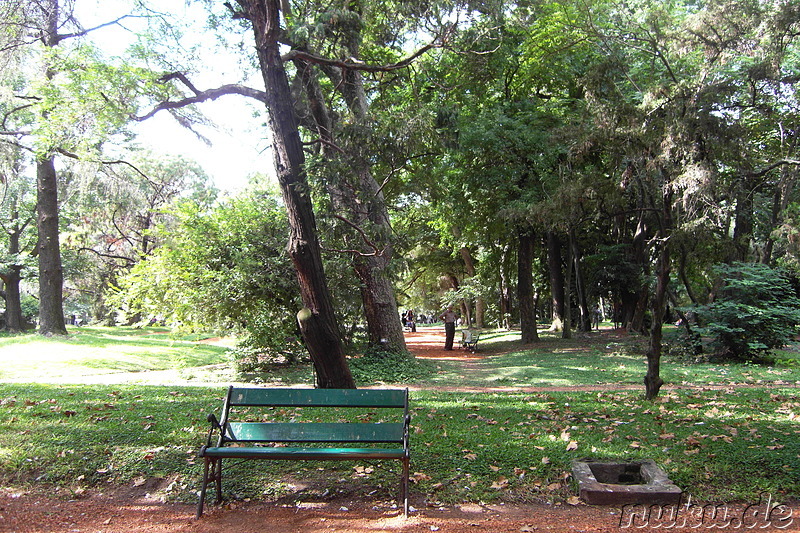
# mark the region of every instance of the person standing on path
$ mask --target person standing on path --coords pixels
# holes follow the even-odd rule
[[[452,350],[453,346],[457,316],[453,310],[451,305],[439,318],[444,322],[446,338],[444,350]]]

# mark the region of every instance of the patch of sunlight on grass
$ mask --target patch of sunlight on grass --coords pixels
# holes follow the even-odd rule
[[[168,370],[186,366],[187,352],[192,350],[191,345],[177,346],[173,348],[159,350],[149,346],[115,345],[111,344],[98,347],[41,341],[35,341],[22,344],[5,345],[0,352],[0,379],[22,382],[35,381],[45,375],[67,378],[123,372],[133,372],[149,370]]]

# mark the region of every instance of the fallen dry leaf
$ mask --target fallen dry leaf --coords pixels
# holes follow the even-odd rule
[[[507,487],[509,482],[507,478],[503,476],[499,477],[496,481],[492,483],[491,488],[496,489],[502,489]]]
[[[426,481],[431,479],[431,477],[423,473],[419,472],[413,472],[415,473],[409,477],[409,478],[412,482],[417,483],[421,481]]]

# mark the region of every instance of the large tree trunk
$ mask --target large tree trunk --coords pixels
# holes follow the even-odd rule
[[[298,312],[298,319],[305,344],[312,358],[316,374],[317,386],[321,388],[355,388],[354,382],[345,358],[323,267],[312,205],[305,173],[305,162],[296,119],[293,110],[290,88],[281,57],[278,41],[280,34],[278,0],[237,0],[247,15],[253,27],[257,53],[266,89],[269,126],[273,135],[273,150],[279,183],[287,210],[290,229],[288,251],[295,267],[305,309]]]
[[[388,212],[382,191],[372,175],[368,162],[354,158],[349,162],[357,183],[348,184],[345,177],[328,182],[328,192],[335,208],[348,217],[348,222],[359,228],[371,242],[367,244],[362,236],[358,237],[360,253],[354,254],[353,268],[362,285],[361,294],[367,325],[369,343],[374,346],[382,346],[394,352],[404,352],[406,347],[396,299],[388,268],[392,255],[391,237],[392,231]],[[322,153],[329,160],[342,158],[334,134],[334,123],[313,67],[307,62],[296,60],[295,62],[307,99],[316,132],[322,142]],[[343,88],[352,87],[343,93],[359,121],[365,118],[367,106],[362,90],[353,90],[352,85],[361,86],[360,76],[344,84],[336,84]]]
[[[653,306],[653,314],[647,358],[647,371],[644,379],[646,399],[651,400],[655,398],[664,382],[660,376],[660,364],[662,349],[662,332],[665,304],[666,287],[669,279],[669,263],[668,243],[661,242],[662,250],[659,262],[659,269],[657,285]]]
[[[536,300],[533,288],[534,235],[530,231],[520,230],[518,236],[518,296],[520,312],[520,323],[523,345],[539,341],[537,326],[536,313]]]
[[[563,327],[565,308],[565,296],[564,277],[562,269],[562,261],[561,242],[559,238],[553,231],[549,231],[546,235],[549,273],[551,289],[552,303],[552,323],[549,331],[561,331]]]
[[[406,348],[402,326],[397,318],[399,315],[393,286],[388,278],[387,269],[389,257],[357,257],[354,261],[355,272],[362,283],[361,293],[367,324],[368,340],[371,346],[383,346],[394,352],[403,352]]]
[[[358,173],[360,180],[360,188],[366,200],[366,208],[355,202],[351,203],[352,208],[351,212],[352,216],[359,216],[354,220],[361,228],[372,228],[370,238],[375,239],[373,243],[380,251],[379,255],[370,255],[356,256],[353,262],[354,270],[363,284],[362,301],[364,305],[370,344],[383,346],[394,352],[405,352],[406,346],[402,326],[398,319],[399,313],[393,284],[390,278],[389,268],[393,252],[391,241],[392,230],[383,194],[365,162],[363,167]],[[365,253],[376,252],[365,248]]]
[[[67,335],[63,312],[63,272],[60,253],[59,229],[58,181],[52,153],[37,158],[37,210],[39,274],[39,332],[44,335]],[[57,0],[50,0],[44,4],[44,14],[46,18],[47,34],[44,39],[45,46],[51,48],[58,46],[59,40],[58,29],[59,5]],[[48,67],[44,75],[50,80],[55,76],[55,72]],[[44,123],[48,118],[45,113],[41,118]]]
[[[60,253],[59,230],[58,183],[53,156],[37,161],[37,210],[39,277],[39,332],[44,335],[67,335],[63,312],[62,294],[63,288],[63,271]]]

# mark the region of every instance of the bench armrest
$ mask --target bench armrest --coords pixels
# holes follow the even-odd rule
[[[220,444],[224,434],[223,429],[217,418],[214,414],[210,414],[207,416],[207,420],[211,425],[208,433],[205,447],[210,447],[211,445],[215,430],[219,430],[219,438]]]

